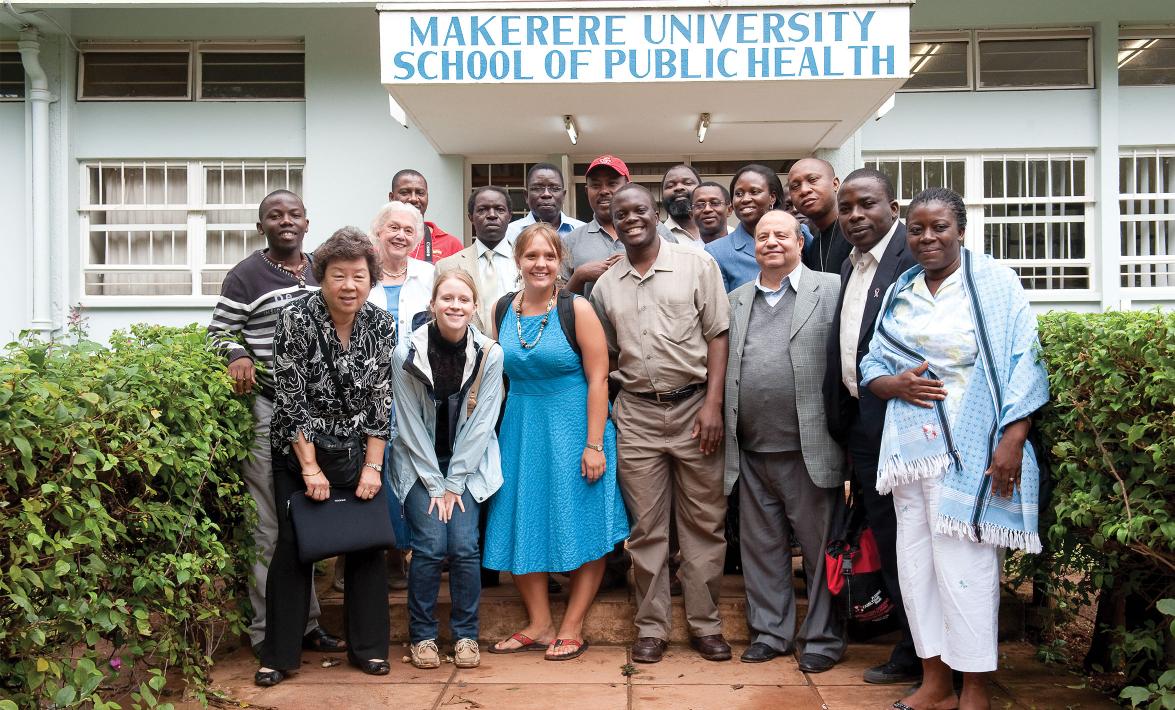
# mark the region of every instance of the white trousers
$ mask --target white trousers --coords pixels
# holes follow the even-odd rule
[[[922,658],[938,657],[953,670],[974,673],[995,671],[997,666],[999,589],[1002,556],[1000,548],[934,533],[941,492],[941,478],[936,477],[894,487],[893,498],[897,521],[897,555],[903,600],[917,654]]]

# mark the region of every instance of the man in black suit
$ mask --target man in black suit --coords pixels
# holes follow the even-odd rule
[[[894,649],[888,662],[865,671],[864,680],[870,683],[904,683],[921,678],[921,661],[916,655],[903,609],[896,554],[896,519],[891,495],[878,495],[875,485],[886,402],[873,395],[866,387],[859,387],[859,363],[868,350],[883,297],[900,274],[917,263],[907,247],[905,226],[898,220],[899,210],[892,182],[882,173],[868,167],[851,172],[840,186],[837,199],[839,229],[853,248],[841,266],[841,294],[834,316],[824,388],[829,431],[845,446],[866,514],[880,552],[884,581],[897,610],[904,634]]]

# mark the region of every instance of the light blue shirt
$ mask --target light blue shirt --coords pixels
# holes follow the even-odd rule
[[[504,240],[513,245],[515,239],[525,227],[532,225],[537,221],[533,212],[528,212],[526,215],[510,223],[507,228]],[[568,234],[585,223],[560,212],[560,224],[556,232],[562,237]]]
[[[394,318],[398,320],[399,315],[399,301],[402,284],[394,285],[383,285],[386,296],[387,309]]]
[[[727,293],[744,284],[756,279],[760,269],[755,259],[755,247],[753,238],[740,223],[729,234],[705,245],[705,251],[711,255],[718,264]]]
[[[762,283],[761,274],[755,278],[756,288],[763,293],[765,299],[768,304],[773,307],[777,304],[782,297],[785,291],[790,288],[798,294],[798,284],[801,277],[803,268],[802,264],[797,264],[796,268],[789,274],[784,277],[783,282],[778,290],[771,290]]]

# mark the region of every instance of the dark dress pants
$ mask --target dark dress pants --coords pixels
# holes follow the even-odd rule
[[[857,484],[861,502],[864,506],[867,523],[872,530],[879,550],[883,580],[892,600],[896,606],[902,637],[891,652],[890,661],[905,668],[920,668],[921,662],[916,653],[904,609],[898,575],[898,565],[896,549],[896,518],[892,495],[880,495],[876,489],[876,481],[879,453],[878,448],[871,445],[869,436],[862,432],[857,419],[850,429],[847,449],[851,458],[852,473]]]
[[[306,490],[300,470],[291,465],[288,456],[275,448],[272,452],[275,501],[279,522],[278,538],[266,585],[266,635],[260,653],[261,666],[283,670],[297,670],[300,665],[303,634],[308,617],[313,565],[302,563],[299,558],[294,530],[287,513],[287,503],[291,495]],[[359,662],[374,659],[387,659],[390,633],[386,567],[384,561],[384,550],[377,548],[345,555],[344,576],[344,623],[350,658]]]

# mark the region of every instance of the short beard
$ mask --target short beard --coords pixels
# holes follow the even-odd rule
[[[687,196],[679,196],[671,199],[664,203],[668,215],[676,221],[688,220],[691,216],[691,209],[690,198]]]

